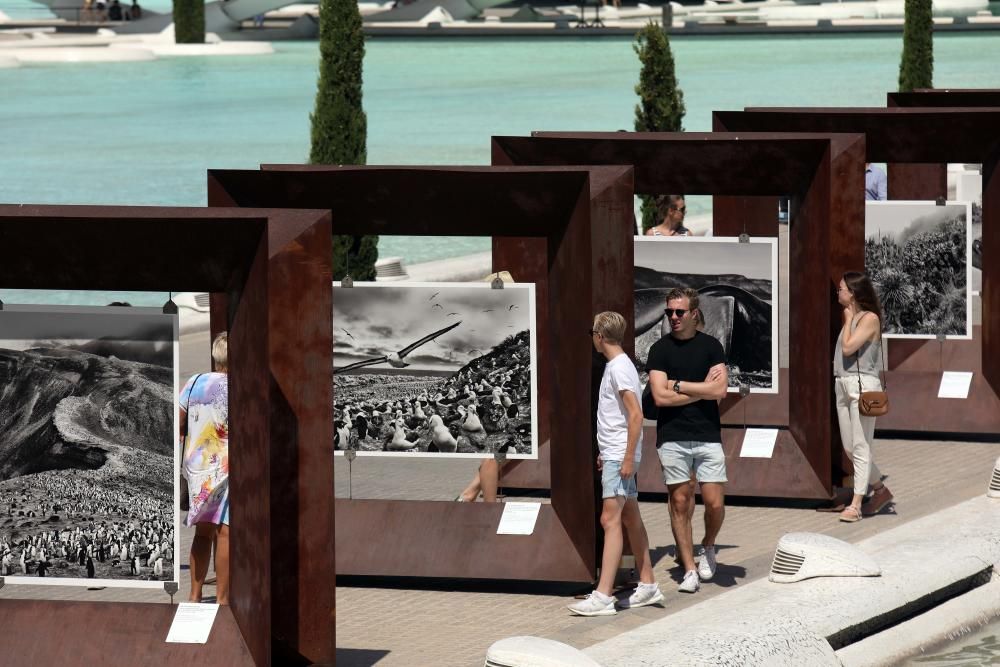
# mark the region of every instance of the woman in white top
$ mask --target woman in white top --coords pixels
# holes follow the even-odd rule
[[[844,450],[852,460],[854,469],[854,494],[851,502],[840,515],[840,521],[856,522],[864,515],[877,514],[893,499],[892,494],[881,481],[881,474],[874,461],[873,450],[875,418],[861,415],[858,406],[861,391],[880,391],[882,387],[879,375],[882,339],[881,334],[883,314],[877,294],[867,275],[857,272],[846,272],[839,284],[837,294],[839,304],[843,309],[841,330],[834,349],[834,364],[836,407],[840,434]],[[870,500],[863,502],[870,487],[872,492]]]
[[[653,236],[690,236],[691,232],[683,224],[686,214],[686,205],[683,195],[659,195],[655,201],[658,220],[662,220],[659,224],[647,230],[646,235]]]

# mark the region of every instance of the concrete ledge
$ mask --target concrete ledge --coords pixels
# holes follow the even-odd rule
[[[4,55],[16,58],[22,63],[61,63],[65,64],[88,63],[135,62],[156,60],[156,56],[151,50],[134,46],[124,47],[68,47],[55,46],[39,48],[13,48],[5,50]]]
[[[492,271],[492,252],[484,252],[471,255],[410,265],[405,267],[409,281],[420,282],[456,282],[477,281],[482,279]]]
[[[1000,617],[1000,575],[995,570],[990,582],[959,597],[948,601],[918,617],[838,650],[836,654],[845,667],[886,667],[899,664],[905,659],[919,655],[940,645],[974,631]]]
[[[191,57],[214,56],[245,56],[268,55],[273,54],[274,50],[269,42],[225,42],[198,44],[178,44],[149,41],[143,43],[143,47],[149,49],[158,57]]]
[[[774,584],[764,578],[588,648],[588,655],[607,667],[618,665],[648,665],[759,664],[761,655],[768,664],[840,664],[802,658],[799,652],[811,637],[820,637],[839,646],[876,632],[914,613],[914,606],[941,602],[940,596],[959,593],[989,577],[989,569],[1000,563],[1000,502],[985,497],[986,475],[984,471],[983,495],[860,542],[857,546],[873,557],[884,569],[881,577],[812,579],[793,584]],[[772,626],[789,628],[789,632],[774,632]],[[755,642],[746,641],[747,631],[755,634]],[[911,637],[914,643],[922,643],[920,637]]]

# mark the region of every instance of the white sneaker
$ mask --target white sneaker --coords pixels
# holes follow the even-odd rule
[[[702,581],[708,581],[713,578],[717,568],[716,553],[716,546],[712,546],[704,547],[704,552],[698,564],[698,575]]]
[[[635,590],[627,600],[622,601],[621,606],[624,608],[635,608],[655,604],[662,601],[665,598],[656,583],[645,584],[640,582]]]
[[[682,582],[678,587],[679,592],[693,593],[699,590],[700,586],[700,582],[698,572],[695,570],[687,571]]]
[[[613,615],[617,613],[615,606],[615,598],[606,596],[595,590],[584,599],[573,604],[567,605],[567,609],[576,614],[583,616],[590,616]]]

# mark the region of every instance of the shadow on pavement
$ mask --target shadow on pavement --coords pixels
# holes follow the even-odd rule
[[[388,655],[391,651],[385,650],[362,649],[336,648],[336,665],[339,667],[369,667],[375,664]]]

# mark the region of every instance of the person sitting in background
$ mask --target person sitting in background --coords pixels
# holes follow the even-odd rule
[[[108,21],[123,21],[123,11],[121,6],[119,0],[113,0],[108,10]]]
[[[684,195],[659,195],[655,200],[657,219],[662,222],[646,231],[646,235],[655,236],[691,236],[690,230],[683,226],[686,213],[686,207]]]
[[[126,19],[134,21],[142,18],[142,9],[137,0],[133,0],[131,7],[127,11],[126,15]]]

